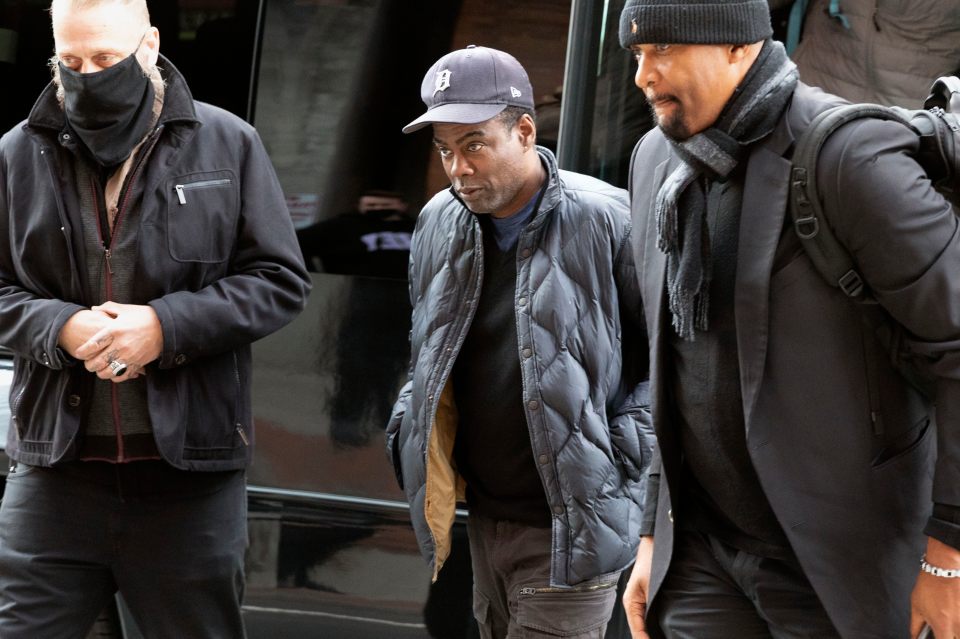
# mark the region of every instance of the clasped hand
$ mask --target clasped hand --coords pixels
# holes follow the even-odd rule
[[[152,307],[145,305],[120,304],[113,302],[108,302],[79,312],[70,317],[60,332],[59,343],[70,355],[84,362],[85,368],[102,379],[118,383],[136,378],[145,373],[144,367],[161,355],[163,343],[162,329],[158,318]],[[113,360],[127,365],[127,370],[121,375],[116,375],[109,365]]]

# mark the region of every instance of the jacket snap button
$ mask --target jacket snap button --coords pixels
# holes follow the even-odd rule
[[[521,256],[522,258],[526,258],[530,256],[532,250],[528,249],[523,249],[521,252]]]
[[[68,405],[71,407],[76,407],[80,405],[81,401],[80,396],[76,394],[71,394],[68,398]]]
[[[187,356],[186,355],[181,353],[177,355],[174,361],[175,364],[180,365],[184,364],[187,360]]]
[[[532,400],[528,402],[528,407],[532,410],[537,410],[539,407],[539,402],[536,400]]]
[[[543,464],[547,463],[549,459],[547,455],[543,454],[541,454],[538,458],[539,463]]]
[[[532,356],[532,349],[528,348],[523,348],[522,353],[523,357],[528,358]]]
[[[672,509],[669,509],[667,515],[668,513],[668,519],[670,523],[674,523],[674,519]]]
[[[520,299],[519,297],[518,304],[521,306],[525,306],[527,302],[527,298],[525,297],[521,297]]]
[[[558,515],[563,513],[563,507],[559,505],[555,505],[553,508],[553,512]]]

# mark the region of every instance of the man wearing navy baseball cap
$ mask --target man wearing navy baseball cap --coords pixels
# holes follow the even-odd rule
[[[418,542],[436,577],[450,551],[451,529],[458,500],[469,505],[468,531],[475,579],[474,610],[484,638],[531,636],[602,637],[614,605],[619,573],[632,562],[639,538],[641,479],[652,449],[647,399],[645,339],[632,253],[625,191],[589,177],[558,169],[552,152],[537,145],[531,85],[519,61],[501,51],[472,45],[442,57],[425,75],[420,92],[428,111],[403,128],[408,133],[428,126],[452,187],[435,195],[420,215],[411,246],[410,289],[413,308],[411,375],[398,400],[387,433],[388,452],[408,497]]]

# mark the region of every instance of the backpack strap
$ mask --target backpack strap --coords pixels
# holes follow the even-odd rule
[[[837,239],[826,216],[819,198],[816,174],[817,161],[824,142],[832,133],[845,124],[853,120],[870,117],[897,121],[910,126],[903,116],[890,108],[869,104],[838,105],[817,115],[797,141],[792,161],[789,207],[797,236],[815,267],[831,285],[838,287],[849,297],[857,301],[868,301],[868,290],[850,254]]]

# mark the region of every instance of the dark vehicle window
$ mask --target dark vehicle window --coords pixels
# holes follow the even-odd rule
[[[49,0],[23,0],[16,2],[0,2],[0,86],[4,87],[3,98],[0,102],[0,135],[28,116],[31,107],[43,88],[50,80],[50,74],[46,62],[53,52],[53,40],[48,11]]]
[[[653,125],[653,118],[642,92],[634,84],[636,64],[630,52],[619,46],[619,19],[627,0],[582,0],[572,4],[571,35],[567,52],[564,92],[568,93],[560,123],[558,160],[562,168],[592,175],[621,188],[626,188],[631,153],[637,142]]]
[[[256,30],[261,4],[260,0],[147,0],[152,23],[159,29],[161,36],[161,53],[170,59],[184,75],[195,99],[215,104],[245,119],[250,119],[251,83],[255,67]]]

